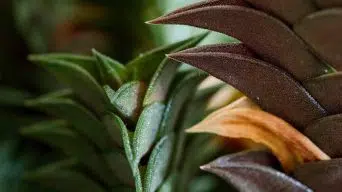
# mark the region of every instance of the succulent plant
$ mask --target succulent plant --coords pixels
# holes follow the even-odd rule
[[[27,171],[24,176],[24,180],[29,183],[37,183],[49,190],[64,191],[87,191],[91,192],[110,191],[138,191],[142,192],[165,191],[181,191],[201,188],[201,179],[210,177],[207,181],[212,181],[209,190],[215,188],[215,183],[220,181],[211,176],[205,175],[197,178],[198,167],[218,154],[221,148],[221,139],[207,135],[186,137],[184,129],[194,124],[203,117],[208,99],[222,84],[211,86],[196,93],[196,88],[208,75],[197,69],[183,66],[179,63],[166,58],[165,54],[185,49],[193,46],[200,42],[207,34],[191,37],[186,40],[155,49],[140,56],[124,65],[93,49],[93,56],[85,56],[69,54],[59,54],[55,53],[29,56],[29,60],[45,68],[65,84],[67,88],[32,99],[25,101],[27,107],[44,112],[50,116],[44,120],[22,128],[19,132],[25,137],[30,138],[51,147],[51,151],[56,157],[53,161]]]
[[[208,0],[177,10],[149,22],[156,24],[177,24],[194,26],[220,32],[238,39],[242,43],[211,45],[182,51],[168,55],[171,59],[193,65],[230,84],[248,97],[211,114],[199,124],[193,127],[189,132],[209,132],[232,138],[252,139],[257,143],[262,143],[262,146],[255,144],[248,146],[256,150],[229,155],[218,159],[202,168],[220,176],[241,191],[342,191],[342,139],[341,135],[342,121],[342,101],[341,96],[342,75],[339,71],[342,67],[342,37],[338,34],[342,29],[342,0],[282,0],[278,1],[264,0]],[[265,152],[265,146],[272,152]]]

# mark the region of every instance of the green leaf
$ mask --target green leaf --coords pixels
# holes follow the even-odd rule
[[[182,41],[169,45],[157,48],[151,51],[141,55],[127,64],[127,68],[129,71],[131,78],[131,79],[135,80],[148,81],[152,77],[159,65],[163,60],[165,58],[165,54],[167,54],[174,51],[180,51],[179,48],[184,48],[182,49],[188,48],[184,46],[186,45],[190,46],[192,45],[188,43],[193,41],[193,45],[196,44],[194,39],[202,39],[208,34],[205,34],[197,37],[193,37],[186,40]]]
[[[127,79],[127,72],[126,68],[122,64],[99,52],[94,49],[92,50],[93,54],[97,60],[99,65],[101,79],[103,84],[109,84],[112,88],[116,88],[121,86]]]
[[[174,136],[172,134],[162,138],[157,144],[153,150],[150,157],[147,167],[144,184],[144,191],[148,192],[152,192],[156,191],[166,176],[167,171],[171,157],[172,152],[172,148],[174,140]]]
[[[174,186],[176,181],[177,175],[177,173],[173,173],[175,174],[172,174],[169,176],[167,178],[163,183],[158,190],[158,192],[173,192],[174,190]]]
[[[39,64],[46,68],[46,69],[52,73],[59,79],[72,89],[77,96],[84,101],[87,106],[88,106],[100,116],[106,111],[109,101],[105,94],[103,90],[92,76],[86,70],[81,67],[70,62],[59,60],[51,60],[47,58],[42,57],[44,58],[32,56],[31,55],[30,60]]]
[[[124,146],[126,157],[127,158],[132,170],[135,181],[136,192],[142,192],[142,185],[140,171],[138,166],[134,166],[134,158],[131,145],[132,135],[127,129],[123,121],[119,117],[114,114],[113,113],[113,118],[116,122],[117,125],[119,125]]]
[[[107,154],[106,153],[105,158],[107,162],[114,174],[118,179],[120,181],[126,185],[133,186],[134,186],[134,180],[132,172],[128,161],[124,154],[118,151],[114,151]]]
[[[181,111],[181,110],[186,102],[195,91],[197,85],[207,76],[205,73],[194,72],[188,74],[178,83],[173,91],[170,96],[168,100],[163,118],[161,126],[159,132],[159,136],[161,137],[173,130],[176,124]]]
[[[162,115],[165,108],[165,105],[160,103],[155,103],[151,105],[146,107],[143,111],[139,118],[134,135],[132,145],[134,157],[134,162],[137,166],[138,165],[141,159],[150,149],[154,143],[155,140],[157,136],[159,126],[162,119]]]
[[[29,60],[57,60],[70,62],[83,68],[97,80],[99,80],[99,72],[96,65],[96,59],[92,57],[88,56],[79,55],[66,53],[50,53],[46,54],[32,55],[29,56]]]
[[[71,98],[73,95],[73,91],[70,89],[61,89],[63,90],[59,90],[48,93],[41,96],[36,99],[40,99],[57,98]]]
[[[22,106],[24,105],[24,101],[29,97],[30,97],[30,94],[25,92],[8,87],[4,87],[0,86],[0,106]]]
[[[168,93],[169,89],[170,86],[178,68],[181,64],[179,62],[173,61],[167,58],[165,58],[159,65],[152,78],[146,93],[144,100],[144,106],[150,105],[151,103],[156,102],[164,102]],[[172,51],[178,51],[189,48],[196,45],[197,44],[204,39],[207,35],[207,33],[202,35],[201,35],[191,38],[191,40],[174,50]]]
[[[102,120],[107,130],[108,134],[113,142],[114,143],[118,144],[118,146],[122,147],[123,145],[123,143],[120,130],[120,125],[115,118],[116,118],[113,113],[110,112],[102,118],[104,119]]]
[[[26,102],[27,106],[38,108],[49,113],[66,120],[73,125],[73,128],[78,132],[84,135],[97,145],[101,149],[105,150],[112,147],[108,134],[104,125],[89,111],[85,108],[79,104],[70,99],[56,98],[44,98],[42,99],[30,100]]]
[[[24,179],[29,182],[38,183],[42,185],[59,191],[68,192],[78,191],[91,192],[105,192],[105,190],[97,183],[82,173],[72,170],[67,169],[67,167],[72,166],[73,162],[64,161],[45,166],[38,169],[34,171],[31,171],[25,174]]]
[[[144,96],[146,88],[144,83],[136,81],[132,82],[130,82],[125,84],[116,91],[115,95],[110,98],[111,101],[120,116],[133,122],[136,122],[139,116],[142,106],[143,94]]]
[[[96,149],[86,140],[70,129],[65,121],[61,120],[57,120],[53,121],[46,121],[35,124],[21,129],[20,132],[22,135],[38,140],[51,146],[60,149],[67,155],[71,157],[74,157],[89,168],[94,174],[100,178],[105,182],[110,185],[116,184],[113,179],[110,178],[114,175],[109,171],[109,167],[105,163],[104,159],[99,158],[96,153]]]

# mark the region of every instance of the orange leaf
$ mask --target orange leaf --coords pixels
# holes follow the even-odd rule
[[[271,114],[260,110],[250,103],[249,99],[243,98],[233,104],[223,108],[213,113],[201,122],[188,130],[186,131],[194,133],[203,132],[212,133],[231,138],[237,138],[250,139],[257,143],[261,143],[268,147],[278,159],[281,163],[285,171],[289,172],[293,171],[297,164],[309,161],[322,160],[327,160],[331,158],[323,152],[305,136],[283,120]]]

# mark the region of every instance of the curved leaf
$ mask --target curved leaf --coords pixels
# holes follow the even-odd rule
[[[96,61],[96,59],[92,57],[88,56],[72,54],[64,53],[50,53],[46,54],[32,55],[29,56],[29,60],[33,61],[38,60],[57,60],[70,62],[83,68],[89,73],[97,80],[99,80],[99,72],[97,68]]]
[[[339,72],[326,75],[324,75],[304,82],[304,86],[313,97],[321,104],[324,109],[326,109],[329,114],[333,114],[342,113],[342,97],[341,99],[342,91],[342,72]]]
[[[180,112],[182,108],[185,103],[194,92],[196,88],[196,87],[201,81],[205,79],[207,75],[203,73],[194,72],[188,74],[181,80],[180,81],[174,89],[169,97],[165,110],[165,113],[164,113],[162,122],[158,133],[159,137],[162,137],[172,131],[174,128],[178,119]]]
[[[58,121],[50,121],[42,122],[26,127],[22,128],[20,131],[22,135],[32,138],[36,139],[52,147],[55,147],[62,150],[67,156],[73,157],[85,165],[97,176],[106,183],[110,185],[116,184],[114,179],[112,179],[113,175],[109,170],[109,169],[104,162],[104,160],[98,157],[96,153],[96,150],[91,144],[69,128],[68,129],[65,121],[56,120]]]
[[[235,54],[224,53],[175,53],[168,56],[174,59],[187,63],[204,70],[216,77],[226,82],[239,90],[250,98],[262,108],[266,111],[270,112],[292,123],[299,128],[303,128],[314,120],[325,116],[326,112],[302,86],[283,71],[265,62]]]
[[[144,109],[139,118],[133,138],[132,145],[133,152],[134,158],[134,163],[138,165],[141,159],[150,149],[154,143],[157,137],[158,129],[159,129],[163,114],[165,107],[165,105],[160,103],[154,103]]]
[[[339,32],[342,31],[342,8],[337,8],[335,9],[330,9],[317,12],[309,15],[302,20],[294,26],[294,31],[307,43],[312,47],[317,54],[331,65],[338,70],[342,70],[342,37]]]
[[[123,143],[120,130],[120,126],[116,120],[116,118],[113,113],[109,112],[108,113],[108,114],[103,117],[102,121],[104,124],[106,128],[108,133],[107,133],[110,137],[112,140],[114,144],[115,142],[118,146],[122,147],[123,145]]]
[[[340,192],[342,187],[342,159],[333,159],[329,161],[324,161],[308,163],[301,166],[296,169],[294,173],[294,177],[311,188],[313,191],[319,191]]]
[[[305,161],[324,160],[331,159],[313,143],[307,138],[286,122],[270,114],[257,109],[239,108],[232,109],[228,106],[217,111],[212,115],[210,115],[200,123],[186,131],[189,132],[203,132],[212,133],[231,138],[241,138],[250,139],[255,142],[264,144],[272,151],[282,164],[285,171],[289,172],[293,170],[298,163],[304,163]]]
[[[97,145],[100,148],[104,150],[112,147],[109,137],[104,126],[92,113],[82,106],[70,99],[58,98],[37,98],[39,99],[26,101],[26,105],[32,107],[40,109],[58,117],[67,120],[73,127],[76,131],[84,135]]]
[[[174,135],[169,135],[164,137],[157,143],[157,144],[153,150],[149,159],[146,172],[144,186],[144,191],[149,192],[155,192],[160,185],[164,180],[166,176],[167,170],[168,169],[171,157],[173,144],[174,140]]]
[[[80,98],[94,111],[100,116],[106,111],[109,101],[105,94],[103,90],[92,76],[84,69],[70,62],[59,60],[52,60],[44,58],[34,57],[30,57],[30,60],[40,64],[52,73],[59,79],[61,80],[74,91],[75,94]]]
[[[254,162],[250,162],[251,155],[247,153],[246,156],[247,161],[239,161],[235,162],[230,155],[221,157],[214,161],[209,164],[202,166],[201,169],[208,171],[215,174],[219,176],[228,182],[232,184],[240,191],[245,191],[272,192],[276,191],[291,192],[312,192],[312,190],[307,187],[299,182],[284,174],[271,168]]]
[[[112,104],[113,104],[118,113],[124,118],[129,120],[133,122],[136,122],[138,118],[141,111],[143,99],[146,89],[146,87],[144,83],[137,81],[134,81],[127,83],[120,87],[110,99]],[[112,95],[107,95],[110,96]]]
[[[337,114],[339,115],[336,115],[325,117],[319,120],[314,122],[307,127],[304,131],[304,134],[308,136],[316,145],[326,153],[333,158],[342,157],[342,136],[341,138],[342,130],[342,114]]]
[[[252,9],[239,6],[215,6],[209,7],[199,8],[165,16],[152,21],[150,22],[157,24],[182,24],[209,29],[227,34],[240,40],[265,60],[276,65],[294,75],[297,80],[304,80],[319,76],[329,72],[331,69],[327,66],[319,61],[308,49],[305,44],[293,31],[280,21],[262,12]]]
[[[173,79],[180,64],[179,62],[176,62],[167,58],[165,58],[154,73],[154,74],[148,87],[144,100],[144,106],[150,105],[154,102],[164,102],[166,99],[167,95],[169,92],[169,88],[171,85]],[[204,34],[193,38],[192,40],[176,49],[174,51],[182,50],[190,47],[194,46],[204,39],[207,35],[208,34]]]
[[[312,12],[316,11],[316,8],[314,4],[311,0],[280,0],[276,1],[262,0],[246,0],[258,9],[268,12],[280,18],[290,24],[293,24]]]
[[[113,172],[116,177],[117,178],[126,185],[128,185],[132,187],[134,187],[134,180],[133,176],[129,163],[126,158],[121,152],[117,151],[113,151],[105,155],[104,157],[107,163]]]
[[[238,54],[251,57],[256,57],[255,53],[254,53],[243,44],[241,43],[230,43],[228,44],[222,44],[206,45],[198,47],[191,48],[180,52],[181,53],[229,53]]]
[[[122,83],[126,81],[127,77],[127,73],[126,68],[122,64],[99,52],[94,49],[92,51],[96,59],[99,66],[100,77],[101,77],[103,83],[111,85],[114,88],[121,87]]]
[[[159,65],[165,58],[165,54],[172,52],[176,50],[179,51],[179,48],[183,47],[183,49],[188,48],[183,46],[188,45],[189,45],[189,42],[193,42],[194,40],[200,38],[201,36],[205,36],[208,34],[204,34],[204,35],[197,36],[169,45],[157,48],[149,52],[142,54],[137,58],[133,60],[126,65],[128,70],[130,73],[131,79],[136,80],[143,81],[147,81],[152,77]]]
[[[224,86],[226,87],[223,87],[214,94],[209,100],[207,106],[207,110],[209,111],[218,109],[223,107],[240,98],[242,95],[239,91],[228,85]]]

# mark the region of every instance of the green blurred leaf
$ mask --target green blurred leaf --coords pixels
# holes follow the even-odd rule
[[[70,62],[59,60],[52,60],[33,55],[29,57],[30,60],[41,65],[54,74],[57,78],[61,80],[73,90],[76,95],[84,101],[86,105],[87,105],[100,116],[100,115],[104,114],[108,106],[109,101],[105,94],[103,90],[96,81],[86,70],[79,66]]]
[[[164,180],[166,176],[170,161],[172,152],[172,148],[174,140],[174,136],[172,134],[164,137],[159,141],[153,150],[150,157],[147,167],[144,184],[144,188],[146,192],[155,192]]]
[[[134,162],[137,166],[138,165],[141,159],[150,149],[154,143],[157,136],[158,131],[162,118],[163,112],[165,108],[165,105],[160,103],[155,103],[146,107],[142,112],[140,116],[134,133],[132,146],[134,157]]]
[[[109,112],[108,113],[108,114],[103,117],[103,120],[102,120],[107,130],[108,134],[113,142],[114,143],[121,147],[123,146],[123,143],[121,135],[120,128],[121,125],[119,124],[118,123],[115,118],[116,118],[113,113]]]
[[[132,80],[133,79],[134,80],[149,81],[157,69],[159,65],[163,60],[165,58],[165,54],[167,54],[176,51],[180,51],[180,48],[184,49],[188,47],[185,46],[191,46],[196,44],[196,41],[198,41],[197,43],[207,35],[208,34],[206,34],[196,37],[192,37],[188,39],[169,45],[157,48],[149,52],[142,54],[138,57],[127,64],[127,68],[129,71]]]
[[[78,132],[83,134],[93,142],[100,148],[104,150],[111,147],[111,143],[108,134],[104,125],[89,111],[81,105],[77,103],[70,99],[56,98],[37,98],[39,99],[26,101],[26,106],[37,108],[47,112],[56,116],[62,118],[66,120],[71,124],[72,124],[74,129]]]
[[[114,174],[118,179],[118,180],[122,182],[126,185],[130,186],[134,186],[134,180],[132,172],[128,161],[126,157],[121,152],[117,151],[113,151],[108,154],[105,155],[105,158],[110,167]]]
[[[111,86],[113,88],[117,88],[121,86],[127,79],[127,71],[125,66],[109,57],[93,49],[93,51],[92,49],[93,54],[97,60],[99,67],[100,74],[102,81],[103,84],[107,84]]]

